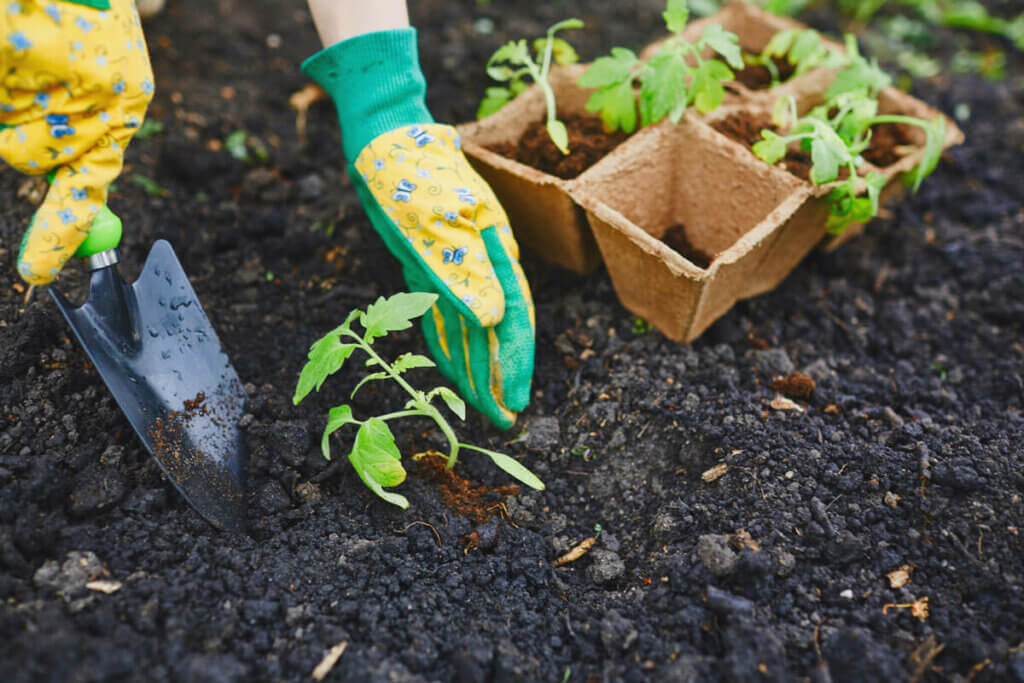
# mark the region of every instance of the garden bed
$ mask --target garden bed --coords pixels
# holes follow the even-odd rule
[[[547,491],[504,496],[492,518],[478,522],[445,506],[442,485],[415,463],[400,490],[412,503],[405,513],[374,498],[342,457],[325,463],[318,445],[326,408],[347,398],[362,368],[346,368],[324,394],[292,407],[290,399],[310,342],[340,323],[349,310],[405,287],[395,262],[372,231],[344,174],[336,116],[328,102],[311,108],[302,146],[287,99],[307,83],[297,67],[318,40],[304,7],[268,1],[214,4],[180,0],[147,27],[158,87],[151,114],[166,130],[133,142],[111,206],[125,219],[124,271],[133,278],[155,238],[169,238],[250,394],[244,432],[250,453],[250,540],[219,535],[188,507],[144,450],[44,292],[27,305],[12,264],[33,204],[18,196],[23,178],[5,168],[0,176],[0,389],[0,681],[306,681],[331,647],[348,644],[325,681],[614,680],[1022,680],[1024,627],[1022,414],[1024,403],[1022,196],[1024,104],[1008,86],[1024,76],[1021,53],[1008,51],[1005,84],[966,75],[914,81],[914,94],[939,109],[968,108],[965,145],[954,148],[921,190],[834,254],[814,250],[773,292],[738,302],[692,345],[672,342],[625,312],[604,269],[577,278],[529,253],[523,260],[537,303],[537,365],[531,403],[512,432],[495,432],[474,415],[458,430],[467,440],[514,455],[546,481]],[[589,27],[571,38],[586,60],[615,44],[639,47],[660,36],[662,2],[539,3],[536,7],[464,1],[412,3],[433,114],[441,122],[472,118],[486,78],[482,66],[497,45],[576,13]],[[395,428],[403,454],[442,447],[444,438],[421,422]],[[266,143],[269,161],[234,159],[221,143],[240,128]],[[455,471],[475,488],[513,483],[467,453]],[[356,397],[357,413],[401,409],[403,396],[368,386]],[[381,352],[426,351],[417,328],[380,340]],[[61,290],[83,299],[87,282],[79,270],[61,277]],[[596,534],[589,553],[556,569],[554,560]],[[679,213],[658,226],[699,230],[701,220]],[[959,33],[937,29],[947,63]],[[818,9],[814,25],[834,27],[837,17]],[[801,369],[816,385],[797,379],[774,381]]]

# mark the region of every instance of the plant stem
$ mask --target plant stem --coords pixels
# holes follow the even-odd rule
[[[868,126],[883,123],[888,123],[914,125],[923,128],[927,131],[927,122],[917,118],[901,115],[879,115],[871,118]]]
[[[425,415],[423,411],[419,409],[408,410],[398,411],[378,416],[376,418],[384,421],[406,417],[421,416]]]
[[[456,463],[460,444],[453,430],[437,409],[429,403],[425,405],[426,414],[433,419],[449,441],[450,450],[446,464],[446,469],[452,469]]]
[[[356,340],[358,346],[374,359],[394,381],[400,385],[415,400],[422,401],[423,397],[422,392],[417,391],[402,378],[399,374],[395,372],[387,362],[379,355],[358,335],[350,330],[348,330],[344,333]]]

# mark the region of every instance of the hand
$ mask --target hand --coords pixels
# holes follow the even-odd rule
[[[519,251],[504,212],[490,188],[470,166],[460,148],[455,128],[434,123],[424,104],[425,84],[419,67],[413,28],[374,32],[340,42],[309,59],[302,68],[332,96],[337,107],[349,172],[372,224],[401,264],[409,289],[439,294],[438,303],[422,319],[427,344],[442,374],[455,384],[464,399],[501,428],[509,428],[529,401],[534,355],[534,310],[528,285],[518,261]]]
[[[356,187],[373,224],[402,264],[411,290],[438,293],[438,302],[422,321],[427,343],[442,373],[457,386],[463,397],[499,427],[506,428],[515,423],[515,412],[527,406],[533,367],[534,335],[533,305],[527,281],[518,261],[518,249],[505,214],[489,186],[473,170],[460,149],[457,131],[448,125],[428,124],[402,127],[374,138],[353,163]]]
[[[122,172],[124,150],[140,125],[153,92],[153,76],[140,24],[132,0],[110,0],[108,10],[93,7],[107,3],[94,0],[88,5],[71,2],[39,2],[27,0],[4,9],[0,69],[0,156],[19,171],[32,175],[53,172],[52,183],[23,240],[17,266],[21,277],[33,285],[49,284],[88,235],[91,225],[106,202],[109,184]]]

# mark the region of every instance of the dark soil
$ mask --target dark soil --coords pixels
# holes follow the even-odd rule
[[[563,118],[569,134],[568,155],[562,153],[552,141],[547,131],[545,120],[532,122],[516,144],[507,143],[491,146],[492,151],[563,179],[572,179],[581,174],[610,152],[629,136],[622,131],[607,132],[600,116],[571,114]]]
[[[754,91],[766,89],[772,86],[772,75],[768,68],[760,65],[748,65],[743,69],[735,72],[735,81]],[[795,71],[795,66],[789,63],[787,58],[771,58],[778,71],[780,82],[784,82],[790,78]]]
[[[754,114],[741,112],[733,114],[713,123],[712,127],[728,137],[748,147],[752,147],[755,143],[762,139],[761,131],[767,129],[777,132],[777,128],[771,121],[771,117],[766,114]],[[810,154],[800,149],[798,145],[794,144],[787,149],[787,155],[775,165],[808,182],[812,165]]]
[[[916,146],[905,124],[883,123],[871,128],[872,135],[870,143],[862,155],[865,159],[874,165],[881,168],[894,164],[911,151]]]
[[[318,41],[302,2],[170,0],[168,13],[147,25],[158,88],[152,112],[165,132],[133,143],[112,206],[125,220],[123,272],[133,280],[155,238],[170,239],[250,395],[244,429],[250,455],[250,539],[220,535],[187,506],[144,450],[44,291],[27,306],[14,267],[17,245],[34,207],[17,195],[24,178],[0,169],[0,401],[0,681],[305,681],[331,647],[348,643],[327,681],[563,681],[800,681],[1024,681],[1024,419],[1024,198],[1024,99],[1022,55],[996,40],[937,29],[946,60],[960,43],[1006,48],[1008,80],[999,84],[970,75],[914,81],[914,93],[946,112],[968,104],[967,144],[953,149],[919,191],[834,254],[813,253],[774,291],[738,304],[693,345],[673,344],[654,331],[638,335],[603,270],[581,280],[524,255],[537,306],[537,353],[532,402],[512,432],[496,432],[475,416],[456,427],[463,440],[511,454],[540,475],[549,488],[504,497],[501,514],[479,524],[451,510],[409,455],[445,445],[430,422],[396,421],[395,433],[411,474],[398,489],[412,502],[407,513],[382,502],[363,486],[346,459],[352,431],[336,434],[332,463],[320,456],[319,437],[329,407],[345,401],[364,368],[356,362],[296,408],[290,399],[309,344],[355,308],[404,287],[398,268],[366,220],[345,173],[334,109],[326,101],[309,110],[306,146],[299,143],[287,97],[307,84],[297,66]],[[469,121],[487,82],[482,66],[497,46],[577,15],[588,27],[571,37],[585,60],[661,37],[663,1],[523,3],[411,2],[429,89],[428,104],[439,122]],[[770,381],[797,369],[815,380],[810,398],[776,410]],[[454,471],[477,487],[512,484],[485,456],[466,453]],[[219,147],[239,128],[264,141],[270,160],[242,163]],[[353,400],[357,417],[402,408],[401,394],[381,385]],[[377,342],[388,356],[425,349],[417,327]],[[604,529],[587,555],[556,569],[551,562],[587,538]],[[59,285],[73,299],[85,298],[87,278],[72,267]],[[835,16],[820,8],[813,15],[817,28],[836,30]],[[442,380],[432,370],[416,370],[409,378],[427,387]],[[94,578],[121,584],[110,593],[83,588]],[[165,193],[150,197],[132,174],[157,182]],[[906,565],[910,581],[897,588],[886,575]],[[927,598],[930,613],[922,620],[907,606]],[[473,29],[480,17],[494,21],[491,33]]]
[[[668,228],[661,240],[666,244],[686,258],[695,265],[701,268],[707,268],[716,255],[700,249],[694,246],[687,235],[685,225],[677,224]]]

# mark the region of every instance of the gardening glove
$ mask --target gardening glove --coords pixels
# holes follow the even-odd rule
[[[421,320],[427,344],[442,374],[454,383],[465,400],[500,427],[508,428],[528,402],[534,357],[534,310],[528,284],[518,261],[519,250],[504,212],[488,185],[470,166],[460,148],[459,136],[453,127],[434,123],[424,104],[425,82],[418,61],[415,29],[409,28],[365,34],[340,42],[309,58],[301,68],[333,98],[338,112],[349,173],[374,228],[401,263],[410,290],[439,294],[436,304]]]
[[[125,149],[143,119],[154,89],[152,72],[141,27],[132,0],[16,0],[0,10],[0,157],[19,171],[32,175],[50,173],[53,181],[23,240],[18,258],[18,270],[22,278],[33,285],[49,284],[86,238],[92,224],[105,206],[109,185],[121,172]]]

